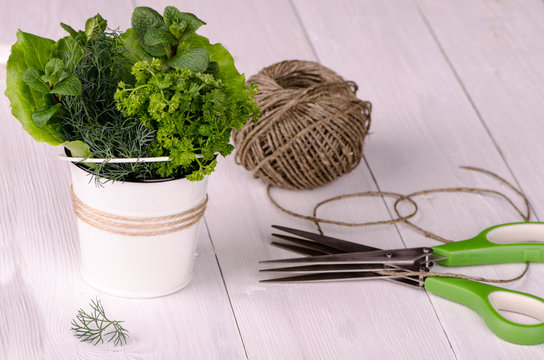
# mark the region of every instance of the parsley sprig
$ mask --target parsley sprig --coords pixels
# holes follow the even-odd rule
[[[191,181],[201,180],[213,171],[216,164],[216,153],[226,156],[232,152],[233,147],[229,142],[232,129],[240,128],[253,110],[252,103],[245,99],[241,101],[227,91],[222,81],[207,73],[194,72],[188,68],[164,69],[159,59],[153,59],[151,63],[143,61],[135,63],[132,69],[136,82],[134,86],[121,82],[114,98],[121,113],[127,117],[138,118],[149,129],[156,133],[155,139],[150,145],[147,153],[151,156],[169,156],[171,161],[155,164],[156,170],[161,177],[168,177],[180,170]]]

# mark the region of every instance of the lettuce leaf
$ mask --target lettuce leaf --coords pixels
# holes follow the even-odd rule
[[[230,53],[219,43],[214,44],[210,44],[209,40],[206,37],[195,34],[187,41],[189,48],[203,48],[207,50],[210,56],[210,62],[216,62],[219,68],[218,73],[214,76],[218,79],[222,80],[226,88],[227,92],[240,94],[248,91],[245,84],[245,76],[239,73],[235,67],[234,60]]]
[[[17,42],[11,47],[11,53],[6,66],[6,89],[5,94],[10,101],[12,114],[22,123],[24,129],[38,142],[44,142],[54,145],[63,145],[73,151],[74,155],[84,157],[89,155],[88,147],[83,141],[69,142],[63,141],[57,134],[55,124],[46,123],[42,128],[36,125],[32,117],[33,112],[51,105],[43,93],[29,87],[23,79],[25,71],[31,68],[45,73],[46,65],[53,55],[65,43],[61,41],[56,43],[52,40],[17,30]]]
[[[17,42],[11,47],[11,53],[6,66],[7,85],[5,94],[10,101],[12,113],[22,124],[24,129],[37,141],[42,142],[46,142],[52,145],[59,145],[64,142],[54,133],[52,128],[47,125],[41,128],[37,126],[32,119],[32,113],[36,110],[45,107],[47,104],[43,93],[30,88],[23,80],[23,75],[27,69],[32,68],[43,72],[48,61],[54,49],[55,43],[53,40],[47,39],[18,30],[17,35]]]

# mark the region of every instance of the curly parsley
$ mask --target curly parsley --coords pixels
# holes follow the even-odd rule
[[[150,64],[144,61],[136,62],[131,70],[137,82],[132,87],[123,82],[119,83],[119,87],[114,97],[118,109],[124,116],[138,119],[149,129],[155,131],[156,137],[148,149],[148,156],[169,156],[171,161],[155,164],[156,170],[160,176],[167,177],[181,172],[191,181],[201,180],[213,171],[216,164],[215,154],[228,155],[234,148],[229,142],[232,129],[241,127],[254,110],[247,99],[238,99],[227,92],[222,81],[214,78],[211,74],[194,72],[187,68],[168,69],[164,71],[161,62],[154,58]]]

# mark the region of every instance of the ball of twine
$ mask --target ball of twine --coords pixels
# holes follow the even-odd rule
[[[351,171],[358,165],[362,157],[364,140],[369,131],[371,119],[371,102],[359,100],[356,96],[357,86],[354,82],[346,81],[333,71],[315,62],[291,60],[273,64],[247,80],[258,85],[259,91],[256,95],[256,101],[262,112],[261,119],[256,123],[249,122],[239,131],[235,131],[233,138],[236,149],[236,162],[242,165],[256,177],[274,186],[293,189],[309,189],[326,184]]]

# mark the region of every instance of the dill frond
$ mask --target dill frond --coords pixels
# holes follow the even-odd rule
[[[82,140],[89,146],[92,156],[98,158],[138,158],[147,156],[147,149],[155,136],[155,131],[147,128],[137,119],[124,117],[116,107],[114,97],[119,81],[133,84],[134,80],[130,74],[131,66],[122,55],[122,45],[117,31],[107,31],[95,35],[84,44],[78,44],[74,41],[68,44],[64,57],[74,74],[80,79],[82,86],[82,93],[78,96],[66,96],[61,99],[66,112],[59,120],[59,136],[66,141]],[[153,170],[153,165],[148,163],[110,164],[106,162],[92,168],[92,172],[97,176],[116,181],[123,181],[133,179],[146,179],[158,177]]]
[[[92,310],[89,314],[82,309],[79,309],[75,319],[72,320],[72,329],[76,337],[77,337],[84,342],[89,342],[95,345],[99,343],[103,343],[105,338],[107,342],[113,342],[115,346],[126,344],[128,332],[121,324],[124,321],[119,321],[109,320],[106,315],[100,300],[91,300],[90,306]]]

